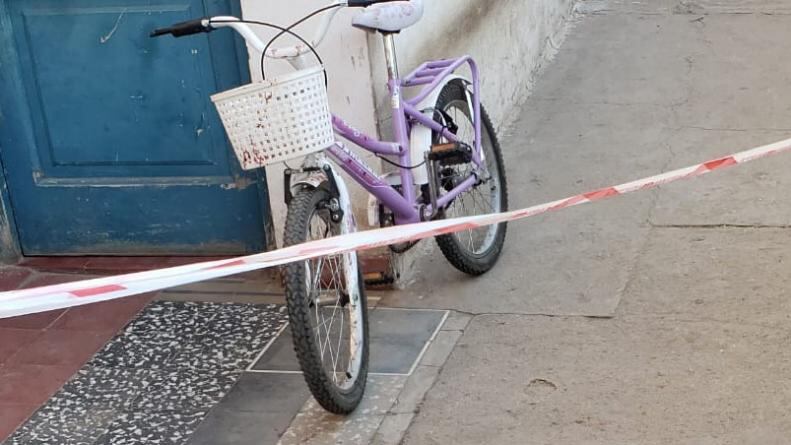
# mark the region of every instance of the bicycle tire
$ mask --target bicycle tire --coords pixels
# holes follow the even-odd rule
[[[315,281],[314,274],[318,276],[319,287],[324,286],[325,279],[322,269],[314,273],[310,261],[293,263],[285,267],[284,276],[286,299],[295,352],[307,384],[315,400],[329,412],[343,415],[351,413],[359,404],[364,394],[368,372],[369,342],[367,308],[364,283],[357,256],[352,253],[358,279],[356,304],[351,292],[346,303],[355,314],[357,323],[361,323],[359,330],[362,334],[362,343],[356,352],[359,356],[359,364],[352,370],[346,369],[347,377],[354,377],[353,383],[346,388],[334,381],[338,373],[337,365],[333,364],[332,372],[328,374],[325,364],[325,350],[318,341],[323,323],[319,323],[319,313],[325,310],[320,303],[322,290],[316,293],[309,283]],[[285,246],[303,243],[308,240],[312,217],[322,210],[332,197],[324,187],[302,190],[294,196],[288,207],[284,241]],[[327,332],[328,339],[334,322],[331,322]],[[333,257],[324,257],[328,265]],[[315,315],[317,326],[313,326],[312,319]],[[337,235],[336,230],[324,235]],[[337,227],[337,224],[330,223],[328,227]],[[350,339],[350,350],[354,347]],[[350,315],[350,327],[353,322]],[[335,281],[334,276],[330,284]]]
[[[462,243],[459,234],[451,234],[436,236],[436,241],[446,259],[458,270],[473,276],[481,275],[492,269],[499,259],[503,249],[507,230],[507,223],[501,223],[493,226],[493,233],[485,235],[492,238],[490,245],[480,251],[475,251]],[[498,196],[492,199],[498,201],[487,211],[476,212],[472,214],[449,214],[449,208],[464,199],[465,193],[459,196],[443,210],[443,217],[462,216],[468,216],[491,212],[503,212],[508,210],[508,194],[504,163],[501,148],[492,124],[484,107],[481,105],[483,149],[486,153],[487,163],[492,180],[491,184],[496,184]],[[461,81],[452,81],[445,86],[439,96],[435,108],[447,114],[451,105],[456,104],[467,104],[467,85]],[[487,182],[482,182],[466,193],[474,192],[486,186]],[[491,230],[487,228],[472,229],[459,233],[464,234],[478,230]],[[440,135],[435,133],[434,142],[440,142]],[[475,142],[471,139],[463,142],[473,146]],[[466,115],[472,126],[472,119],[469,115],[469,106]]]

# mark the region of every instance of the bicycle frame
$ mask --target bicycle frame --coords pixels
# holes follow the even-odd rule
[[[339,136],[375,154],[397,156],[402,166],[409,166],[412,161],[410,150],[410,134],[413,125],[421,125],[439,133],[449,141],[458,142],[458,137],[433,119],[433,107],[427,115],[425,110],[418,109],[419,104],[435,90],[444,86],[446,79],[466,63],[471,70],[473,90],[472,97],[473,121],[475,134],[472,161],[479,169],[483,164],[482,158],[480,88],[477,66],[469,55],[456,59],[444,59],[424,63],[403,79],[395,75],[388,80],[388,89],[391,99],[394,142],[380,141],[355,129],[338,116],[333,115],[333,126]],[[338,166],[394,213],[396,225],[422,221],[421,208],[425,208],[429,214],[434,210],[417,195],[411,168],[400,168],[401,192],[392,187],[341,142],[337,142],[326,151]],[[442,208],[462,193],[474,186],[479,180],[478,174],[474,171],[471,175],[450,191],[437,198],[437,207]],[[402,87],[412,87],[425,85],[414,98],[404,99],[401,93]]]
[[[341,142],[337,142],[326,150],[332,160],[359,184],[393,212],[396,224],[419,222],[449,204],[452,200],[478,183],[482,177],[479,170],[486,170],[482,149],[481,130],[480,81],[476,62],[469,56],[425,62],[403,79],[398,75],[393,34],[384,34],[385,48],[385,57],[388,67],[388,88],[392,110],[392,127],[395,141],[381,141],[358,131],[338,116],[333,115],[332,121],[335,132],[342,138],[355,144],[372,153],[398,157],[400,168],[401,192],[389,184]],[[436,209],[430,203],[424,202],[417,192],[412,171],[414,161],[410,136],[415,125],[420,125],[440,134],[450,142],[460,142],[457,136],[440,123],[433,120],[434,104],[430,104],[426,109],[419,109],[424,101],[446,85],[450,77],[459,78],[453,73],[466,64],[471,69],[472,97],[467,93],[468,104],[472,109],[475,141],[471,160],[476,167],[471,174],[454,188],[441,196],[436,197]],[[227,27],[233,28],[254,48],[260,52],[264,51],[265,45],[247,26],[236,18],[223,16],[206,20],[206,25],[211,24],[214,28]],[[303,45],[289,48],[269,49],[266,56],[285,59],[298,70],[307,67],[304,57],[307,50]],[[324,19],[314,40],[314,46],[319,44],[326,33],[336,9]],[[401,92],[402,88],[422,86],[422,90],[411,99],[403,99]],[[421,147],[426,153],[431,147]]]

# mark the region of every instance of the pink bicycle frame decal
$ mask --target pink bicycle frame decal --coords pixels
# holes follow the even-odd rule
[[[481,116],[479,76],[477,66],[471,57],[465,56],[458,59],[437,60],[424,63],[402,80],[397,78],[387,83],[391,95],[395,92],[398,99],[394,104],[392,122],[395,142],[380,141],[355,129],[339,117],[333,115],[333,126],[338,135],[370,152],[380,155],[397,156],[399,164],[407,168],[400,168],[401,188],[400,193],[386,182],[340,142],[330,147],[327,151],[337,164],[358,183],[394,213],[397,224],[415,223],[421,221],[420,208],[423,204],[430,209],[430,204],[422,201],[416,193],[411,169],[410,142],[409,133],[413,124],[423,125],[441,134],[448,140],[456,142],[458,138],[445,127],[415,107],[442,84],[443,80],[465,64],[469,65],[472,75],[473,92],[472,96],[475,133],[475,145],[473,149],[473,161],[477,166],[481,166]],[[476,184],[478,178],[473,174],[449,192],[439,197],[437,205],[442,207]],[[427,85],[413,98],[404,101],[398,91],[402,86],[409,87],[419,85]]]

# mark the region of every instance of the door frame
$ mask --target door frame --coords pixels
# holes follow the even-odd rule
[[[3,159],[3,151],[9,147],[4,147],[0,138],[0,264],[13,264],[19,262],[23,257],[13,208],[11,204],[8,186],[6,179],[6,166]],[[263,169],[257,169],[255,174],[262,218],[261,227],[264,232],[267,251],[275,248],[274,226],[267,185],[266,174]],[[14,61],[18,59],[14,42],[14,38],[8,6],[6,0],[0,0],[0,61],[9,60]],[[235,51],[239,65],[240,79],[243,84],[250,82],[249,57],[246,46],[243,40],[235,36],[234,41]],[[6,65],[0,64],[0,82],[5,81],[20,88],[22,84],[18,64],[14,62]],[[2,95],[3,90],[0,88],[0,130],[11,121],[11,125],[15,125],[13,114],[13,107],[4,110],[3,104],[7,104],[13,100]],[[228,0],[231,8],[231,14],[241,18],[241,0]],[[30,130],[30,125],[22,125],[27,134]],[[33,138],[30,134],[25,137]]]
[[[0,141],[0,165],[2,169],[0,173],[0,261],[4,263],[16,263],[21,257],[21,250],[14,216],[5,175],[6,168],[2,158],[2,153],[4,148]],[[16,54],[13,43],[13,35],[8,8],[5,0],[0,0],[0,60],[15,60]],[[14,84],[19,85],[19,76],[17,64],[10,64],[5,68],[0,70],[0,82],[7,75]],[[0,128],[8,121],[2,105],[5,101],[0,95]]]

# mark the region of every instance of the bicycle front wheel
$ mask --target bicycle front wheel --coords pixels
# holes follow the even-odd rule
[[[364,393],[368,371],[368,329],[366,299],[363,282],[356,253],[323,257],[286,266],[284,275],[286,298],[295,351],[309,389],[319,404],[332,413],[349,414],[358,406]],[[327,190],[320,188],[304,190],[294,196],[288,208],[284,242],[288,246],[341,234],[340,223],[333,222],[330,211],[337,203]]]

